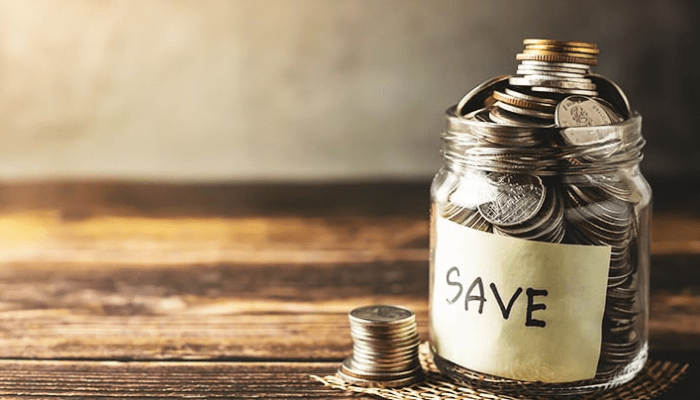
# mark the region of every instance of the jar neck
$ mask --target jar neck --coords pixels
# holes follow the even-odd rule
[[[606,174],[637,166],[643,157],[642,151],[645,141],[641,134],[641,116],[635,113],[627,120],[617,124],[591,127],[547,128],[514,127],[464,119],[455,115],[453,106],[447,113],[447,126],[441,138],[443,142],[441,152],[448,168],[456,172],[465,169],[475,169],[489,172],[520,173],[544,176],[576,174]]]

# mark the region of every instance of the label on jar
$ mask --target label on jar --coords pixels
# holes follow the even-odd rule
[[[466,227],[441,217],[435,217],[434,260],[432,280],[430,321],[432,343],[440,357],[474,371],[517,380],[557,383],[589,379],[594,377],[600,353],[602,323],[611,250],[610,246],[596,246],[544,243],[486,233]]]

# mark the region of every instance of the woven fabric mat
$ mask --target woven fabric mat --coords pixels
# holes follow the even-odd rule
[[[508,395],[502,395],[486,390],[457,385],[442,376],[433,362],[427,343],[423,343],[420,348],[420,359],[427,377],[423,382],[406,387],[398,388],[368,388],[352,385],[345,382],[337,375],[331,375],[323,377],[312,375],[311,378],[331,388],[376,396],[387,399],[396,400],[450,399],[455,400],[520,400],[551,399],[551,397],[515,397]],[[631,381],[619,387],[585,397],[576,397],[582,399],[611,400],[635,399],[642,400],[651,399],[665,392],[683,376],[689,365],[666,361],[650,360],[646,364],[642,371]]]

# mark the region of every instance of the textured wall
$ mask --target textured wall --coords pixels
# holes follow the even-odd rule
[[[496,74],[513,73],[523,37],[546,37],[597,42],[602,51],[596,71],[618,81],[644,116],[647,156],[643,166],[649,176],[700,175],[695,155],[700,147],[698,101],[698,6],[689,1],[607,1],[408,1],[404,0],[304,1],[73,1],[47,2],[35,0],[0,2],[0,179],[63,177],[70,176],[163,179],[261,179],[428,178],[440,164],[438,150],[443,111],[476,84]]]

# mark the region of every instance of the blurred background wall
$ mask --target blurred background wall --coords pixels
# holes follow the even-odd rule
[[[700,177],[700,147],[698,3],[690,1],[425,1],[387,0],[59,1],[0,1],[0,179],[106,178],[189,181],[243,180],[429,179],[439,166],[439,138],[443,111],[475,85],[495,75],[514,73],[522,39],[530,37],[597,42],[602,51],[596,71],[618,82],[644,117],[644,133],[648,141],[643,169],[652,178]]]

